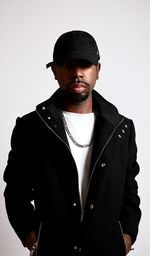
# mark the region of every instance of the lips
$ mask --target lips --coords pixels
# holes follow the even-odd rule
[[[76,93],[83,93],[81,92],[85,91],[86,87],[85,84],[81,83],[73,83],[75,84],[71,84],[73,85],[71,86],[69,91]]]

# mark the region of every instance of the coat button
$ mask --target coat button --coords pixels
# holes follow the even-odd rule
[[[94,206],[95,205],[91,203],[89,207],[91,211],[92,209],[93,211]]]
[[[123,137],[119,134],[118,137],[121,138]]]
[[[81,252],[81,248],[76,245],[74,245],[73,249],[76,251]]]
[[[45,110],[45,106],[44,107],[43,105],[42,110]]]
[[[106,165],[107,164],[103,162],[102,164],[101,162],[101,167],[105,167]]]
[[[73,206],[74,207],[78,206],[77,205],[74,201]]]
[[[75,244],[73,248],[75,249],[73,250],[78,250],[78,248]]]

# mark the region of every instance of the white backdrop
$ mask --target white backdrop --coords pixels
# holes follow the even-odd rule
[[[53,1],[49,0],[0,0],[0,108],[0,118],[1,122],[0,129],[0,256],[24,256],[28,255],[27,249],[23,248],[21,243],[14,232],[9,223],[6,215],[3,194],[5,185],[3,181],[3,174],[10,148],[10,137],[17,117],[34,110],[36,105],[50,96],[58,86],[50,70],[46,70],[45,64],[52,59],[52,53],[54,44],[59,35],[67,30],[78,29],[85,30],[91,33],[95,38],[100,49],[102,66],[100,79],[97,83],[96,88],[102,95],[116,105],[121,113],[133,119],[136,129],[136,137],[138,148],[138,159],[141,169],[138,179],[139,185],[139,192],[141,199],[142,218],[140,225],[138,238],[135,244],[135,250],[129,254],[136,256],[148,256],[150,251],[149,239],[150,219],[150,204],[149,197],[150,193],[149,154],[149,149],[148,145],[150,141],[150,117],[149,112],[150,106],[149,102],[150,70],[150,0],[78,0],[57,0]]]

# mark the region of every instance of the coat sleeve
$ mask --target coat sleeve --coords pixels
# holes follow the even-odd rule
[[[34,197],[34,192],[33,188],[34,180],[32,148],[28,137],[26,134],[26,130],[22,122],[22,118],[17,118],[16,124],[12,133],[11,142],[11,150],[9,153],[8,160],[6,168],[4,172],[4,181],[6,182],[6,186],[4,191],[4,195],[7,214],[10,222],[13,228],[20,239],[24,246],[24,241],[28,233],[33,230],[37,231],[38,224],[38,220],[32,201]]]
[[[137,148],[135,138],[135,130],[133,122],[131,120],[131,127],[129,139],[128,150],[128,160],[127,173],[126,177],[124,193],[122,206],[121,208],[120,221],[122,226],[123,232],[128,234],[131,236],[132,240],[132,245],[135,241],[138,233],[138,229],[141,216],[141,211],[139,206],[140,204],[140,198],[138,194],[138,184],[136,180],[136,177],[140,170],[139,165],[137,162]]]

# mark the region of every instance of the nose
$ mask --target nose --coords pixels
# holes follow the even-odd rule
[[[78,66],[74,66],[72,70],[72,74],[74,78],[83,78],[84,74],[83,73],[83,69],[82,68]]]

